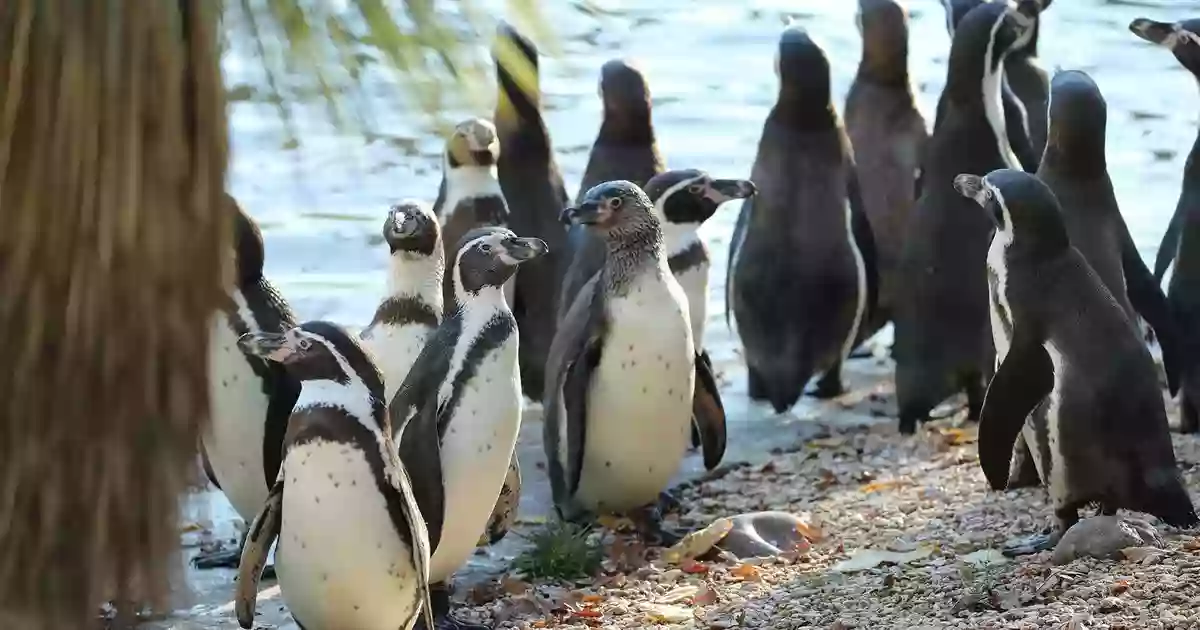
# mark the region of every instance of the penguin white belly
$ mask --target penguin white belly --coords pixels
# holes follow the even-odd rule
[[[277,574],[283,597],[295,619],[309,630],[393,630],[411,628],[415,621],[418,578],[411,552],[394,527],[382,494],[364,454],[353,445],[316,440],[290,448],[284,463],[285,478],[280,535],[276,555]]]
[[[997,231],[989,247],[987,258],[987,269],[994,277],[994,287],[989,286],[989,309],[991,329],[996,354],[995,359],[997,368],[1006,355],[1009,347],[1008,333],[1003,321],[1012,322],[1012,312],[1006,297],[1007,269],[1006,261],[1004,257],[1006,248],[1011,242],[1011,236],[1003,231]]]
[[[1065,365],[1065,358],[1061,351],[1052,343],[1046,342],[1043,346],[1053,365],[1054,385],[1049,395],[1041,404],[1044,408],[1044,417],[1046,425],[1046,438],[1050,458],[1048,476],[1044,470],[1045,464],[1038,468],[1039,475],[1044,481],[1052,501],[1068,498],[1070,489],[1067,484],[1068,477],[1066,468],[1068,463],[1064,455],[1064,446],[1061,439],[1059,412],[1061,408],[1061,388],[1063,381],[1063,372]],[[1034,453],[1035,463],[1040,458]],[[1035,407],[1035,413],[1042,411]]]
[[[687,298],[693,342],[697,352],[702,351],[704,347],[703,343],[707,312],[708,287],[709,277],[708,279],[709,264],[705,264],[692,267],[675,276],[684,291]]]
[[[676,472],[689,444],[695,357],[687,302],[681,287],[668,272],[657,278],[649,271],[635,280],[627,295],[609,299],[608,308],[610,322],[599,365],[593,373],[588,393],[586,427],[582,473],[575,498],[583,508],[597,512],[618,511],[639,507],[654,501]]]
[[[384,324],[372,330],[370,336],[361,341],[373,356],[382,374],[386,395],[386,402],[390,402],[405,379],[430,335],[435,329],[424,325],[410,324],[399,326]]]
[[[210,466],[227,499],[245,522],[250,524],[264,504],[269,490],[263,468],[262,452],[269,398],[264,392],[262,381],[237,345],[237,337],[222,313],[214,318],[209,350],[209,382],[211,423],[202,440]]]
[[[522,397],[518,364],[518,341],[515,332],[507,341],[484,357],[475,374],[464,386],[460,400],[441,442],[441,456],[445,497],[444,523],[440,542],[431,559],[430,578],[434,582],[446,579],[461,567],[472,554],[491,516],[510,466],[521,423]]]

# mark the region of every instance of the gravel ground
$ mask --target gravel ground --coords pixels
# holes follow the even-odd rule
[[[885,410],[895,408],[887,382],[865,396],[828,403],[856,409],[877,420],[854,427],[831,427],[819,437],[776,452],[769,462],[735,468],[718,478],[691,484],[678,492],[685,508],[677,525],[692,529],[704,527],[719,517],[761,510],[780,510],[803,516],[809,541],[776,558],[740,561],[727,555],[701,562],[664,556],[661,549],[644,549],[624,537],[607,539],[609,557],[598,581],[574,584],[530,584],[510,575],[479,586],[463,595],[470,605],[466,617],[497,622],[497,627],[628,628],[652,626],[679,628],[978,628],[1155,629],[1200,628],[1200,537],[1159,526],[1166,547],[1126,549],[1124,560],[1082,560],[1054,567],[1047,552],[1008,561],[997,551],[1006,541],[1036,532],[1051,523],[1051,512],[1042,489],[990,492],[976,461],[973,426],[956,427],[961,416],[928,424],[916,437],[901,438]],[[1176,452],[1189,487],[1198,488],[1200,440],[1175,435]]]

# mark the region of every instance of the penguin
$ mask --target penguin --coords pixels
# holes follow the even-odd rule
[[[775,61],[780,84],[777,100],[766,119],[751,177],[759,193],[742,204],[731,243],[727,280],[727,313],[732,308],[744,349],[751,400],[768,400],[778,414],[796,403],[813,373],[822,372],[815,395],[826,399],[842,394],[841,365],[857,343],[859,331],[875,308],[877,285],[873,236],[863,205],[851,146],[830,96],[830,65],[825,53],[799,25],[790,24],[780,37]]]
[[[1047,139],[1048,113],[1047,111],[1050,91],[1050,79],[1047,72],[1038,63],[1038,42],[1040,34],[1041,14],[1052,5],[1052,0],[1019,0],[1017,4],[1025,6],[1025,12],[1035,16],[1032,31],[1026,44],[1015,49],[1005,61],[1005,78],[1012,91],[1022,104],[1025,110],[1029,143],[1036,158],[1040,158],[1044,151]]]
[[[510,208],[509,227],[516,233],[540,238],[548,245],[549,253],[524,265],[515,279],[515,289],[511,305],[521,335],[520,356],[522,388],[525,395],[532,400],[541,400],[546,357],[556,329],[559,290],[568,261],[563,256],[566,232],[558,217],[569,200],[553,153],[549,134],[541,114],[538,81],[538,52],[533,43],[506,23],[500,22],[492,55],[496,63],[499,91],[494,119],[497,128],[501,150],[497,166],[501,188]]]
[[[454,255],[448,250],[456,245],[461,237],[473,228],[488,225],[503,226],[508,223],[510,212],[498,179],[497,164],[501,152],[495,124],[480,118],[471,118],[456,125],[446,144],[443,159],[443,176],[433,211],[441,222],[445,233],[442,241],[446,258]],[[444,288],[444,304],[451,309],[455,291],[448,278]],[[505,288],[505,298],[512,304],[515,283],[510,282]]]
[[[995,306],[1004,325],[1001,334],[1008,343],[989,387],[980,417],[978,445],[980,465],[992,489],[1005,490],[1015,436],[1023,431],[1053,504],[1057,528],[1049,537],[1038,537],[1025,548],[1008,550],[1011,554],[1045,550],[1079,519],[1078,509],[1099,502],[1101,514],[1112,515],[1120,508],[1152,514],[1177,528],[1200,524],[1176,463],[1156,368],[1141,336],[1080,252],[1072,246],[1058,202],[1048,186],[1034,176],[1014,169],[996,169],[983,177],[961,173],[952,184],[960,195],[979,204],[997,228],[988,256],[988,268],[1006,281],[999,289]]]
[[[1041,155],[1041,150],[1035,148],[1032,139],[1029,109],[1013,89],[1008,73],[1010,66],[1006,58],[1005,71],[1001,84],[1001,104],[1004,112],[1006,133],[1012,150],[1018,161],[1027,172],[1036,172]],[[946,13],[948,31],[952,40],[958,24],[968,12],[983,3],[990,2],[1006,3],[998,0],[942,0]],[[1031,16],[1035,19],[1042,5],[1028,3],[1036,0],[1022,0],[1021,5],[1024,15]],[[939,100],[934,123],[935,131],[942,117],[942,104]],[[1023,42],[1013,47],[1010,58],[1019,51]],[[1045,101],[1043,97],[1041,108],[1045,109]],[[1032,31],[1029,35],[1029,41],[1033,36]]]
[[[1048,186],[1058,200],[1069,239],[1120,306],[1140,335],[1139,315],[1150,321],[1162,348],[1171,393],[1177,391],[1181,376],[1181,357],[1175,322],[1165,297],[1137,250],[1119,209],[1107,170],[1105,155],[1107,104],[1097,85],[1082,71],[1057,72],[1052,82],[1049,110],[1050,134],[1037,176]],[[1040,482],[1023,437],[1019,433],[1014,450],[1013,466],[1008,483],[1009,489],[1034,485]]]
[[[694,419],[709,414],[725,415],[712,364],[703,344],[707,310],[710,263],[709,250],[697,232],[701,225],[714,214],[721,204],[736,199],[747,199],[758,191],[750,180],[725,179],[714,180],[706,172],[695,169],[677,169],[655,175],[645,184],[644,191],[653,204],[654,213],[662,227],[668,260],[668,267],[683,289],[688,302],[693,341],[696,352],[696,385],[693,398]],[[722,419],[695,420],[692,432],[692,447],[701,446],[700,426],[724,426],[726,420]],[[720,462],[705,462],[710,470]]]
[[[503,227],[474,228],[459,240],[452,269],[458,308],[446,318],[426,344],[389,405],[392,427],[416,426],[415,437],[430,432],[441,440],[437,449],[409,439],[409,434],[396,435],[404,466],[421,470],[433,467],[425,458],[440,460],[439,475],[429,480],[414,475],[414,486],[418,494],[425,492],[426,484],[439,483],[437,494],[445,496],[441,542],[431,557],[429,577],[432,584],[433,612],[438,628],[476,628],[451,617],[448,579],[470,557],[492,516],[512,463],[521,421],[522,405],[518,325],[501,291],[504,284],[520,266],[549,253],[546,243],[538,238],[520,237]]]
[[[1174,262],[1172,276],[1168,285],[1167,299],[1178,326],[1185,356],[1193,357],[1200,353],[1200,137],[1197,137],[1185,164],[1180,195],[1173,215],[1158,250],[1154,273],[1156,284],[1160,282],[1168,267]],[[1142,39],[1169,49],[1181,64],[1200,82],[1200,18],[1173,23],[1158,22],[1142,18],[1130,23],[1130,29]],[[1200,432],[1200,370],[1187,366],[1182,387],[1180,429],[1186,433]],[[1162,344],[1161,338],[1165,364],[1167,346]]]
[[[679,538],[662,527],[657,500],[678,468],[687,448],[695,373],[695,356],[687,297],[669,269],[661,225],[645,192],[630,181],[613,181],[596,186],[585,194],[581,203],[564,210],[564,220],[586,225],[603,238],[608,249],[604,266],[582,287],[569,311],[560,322],[547,365],[543,440],[556,510],[564,520],[579,521],[593,515],[624,512],[630,515],[648,541],[670,544]],[[724,426],[704,426],[699,429],[706,461],[720,461],[724,444]]]
[[[666,169],[655,136],[649,85],[641,70],[625,59],[611,59],[600,68],[600,83],[597,89],[604,109],[600,130],[592,147],[575,202],[579,202],[587,192],[597,185],[609,181],[625,180],[644,187],[649,180]],[[605,247],[603,239],[593,234],[584,226],[572,225],[567,227],[567,250],[565,259],[569,261],[558,305],[558,315],[560,320],[574,302],[575,294],[604,264]]]
[[[209,371],[211,421],[201,438],[205,467],[213,484],[220,489],[244,522],[251,522],[265,501],[281,465],[281,451],[288,420],[301,386],[282,366],[245,353],[238,344],[239,336],[251,332],[278,333],[295,326],[295,315],[286,300],[263,274],[265,251],[261,233],[256,223],[230,195],[224,195],[224,203],[231,213],[235,236],[235,275],[228,306],[214,317],[210,334]],[[237,567],[241,549],[199,553],[194,559],[195,565],[202,568]]]
[[[384,386],[380,372],[358,340],[336,324],[313,320],[282,333],[250,332],[241,337],[240,345],[246,352],[283,365],[303,388],[289,419],[280,472],[249,531],[240,566],[235,608],[240,627],[253,628],[260,571],[272,544],[276,543],[278,584],[297,626],[305,630],[389,630],[413,628],[422,610],[429,624],[429,556],[440,542],[442,505],[435,426],[400,427],[406,438],[423,444],[429,455],[416,464],[429,466],[424,469],[403,466],[397,454],[384,398]]]
[[[1002,3],[983,3],[968,11],[954,32],[946,85],[939,102],[940,119],[932,134],[922,170],[925,184],[915,206],[901,255],[898,283],[906,288],[896,295],[894,356],[896,363],[896,390],[901,434],[912,434],[932,409],[957,391],[966,390],[969,419],[976,420],[983,402],[985,385],[994,367],[995,353],[989,331],[989,297],[986,256],[993,226],[952,188],[953,177],[964,171],[983,174],[1002,167],[1021,168],[1007,141],[1000,92],[1003,62],[1010,49],[1028,35],[1032,20]]]
[[[853,148],[857,169],[872,176],[860,179],[862,200],[875,241],[879,279],[878,305],[874,315],[863,327],[860,338],[868,338],[890,320],[894,293],[898,290],[895,277],[904,235],[916,197],[915,185],[928,137],[926,122],[915,101],[908,68],[908,12],[897,0],[859,0],[859,26],[863,41],[861,61],[846,99],[845,127]]]

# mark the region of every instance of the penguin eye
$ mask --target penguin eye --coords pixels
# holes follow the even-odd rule
[[[312,343],[309,339],[301,338],[298,343],[298,347],[302,350],[307,350],[311,347]]]
[[[695,184],[688,186],[688,191],[693,194],[699,195],[703,192],[705,187],[700,184]]]
[[[490,243],[483,243],[480,248],[483,253],[489,253],[492,251],[493,247]]]
[[[608,206],[610,210],[617,210],[621,208],[623,202],[622,198],[618,197],[608,199]]]

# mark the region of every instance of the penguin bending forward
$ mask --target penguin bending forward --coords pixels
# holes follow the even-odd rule
[[[511,211],[507,225],[516,233],[542,239],[548,246],[549,252],[523,266],[516,278],[513,299],[509,301],[521,335],[520,358],[522,389],[531,400],[541,400],[546,357],[556,329],[559,289],[568,261],[564,256],[566,235],[558,216],[569,201],[552,149],[549,133],[541,114],[537,49],[532,42],[503,21],[498,27],[492,55],[495,60],[499,90],[494,118],[502,150],[497,165],[500,184]]]
[[[500,155],[500,146],[495,126],[489,121],[479,118],[471,118],[456,125],[446,144],[443,161],[443,176],[433,211],[441,222],[445,233],[442,240],[446,258],[451,259],[455,253],[451,250],[468,231],[477,227],[507,225],[510,212],[499,181],[497,167]],[[447,308],[452,308],[455,290],[451,283],[453,277],[446,277],[443,301]],[[514,286],[511,281],[505,288],[505,297],[512,303]]]
[[[651,178],[665,170],[664,162],[657,144],[653,125],[650,89],[642,72],[630,62],[615,58],[602,66],[598,90],[603,106],[602,122],[588,159],[576,199],[577,204],[593,186],[610,181],[626,180],[644,188]],[[571,306],[578,291],[603,265],[606,247],[602,239],[583,226],[569,225],[567,229],[567,247],[563,259],[569,262],[563,281],[558,311],[560,319]]]
[[[383,236],[391,251],[389,264],[388,295],[378,307],[372,322],[361,334],[362,344],[372,353],[383,375],[386,400],[391,400],[405,380],[423,348],[442,320],[443,279],[444,257],[438,221],[426,204],[414,201],[406,201],[392,207],[383,226]],[[515,508],[520,495],[521,478],[517,460],[514,453],[506,481],[493,515],[479,541],[479,545],[494,544],[506,535],[515,518]]]
[[[933,408],[958,391],[966,390],[969,420],[977,420],[988,376],[994,369],[995,351],[989,329],[989,294],[986,258],[993,225],[954,190],[952,181],[961,172],[984,174],[1001,167],[1021,168],[1009,147],[1000,102],[1000,80],[1003,62],[1010,49],[1028,35],[1031,19],[1000,3],[983,3],[970,10],[954,32],[946,85],[939,102],[939,121],[933,132],[922,169],[925,183],[915,206],[902,251],[898,282],[906,288],[896,296],[894,357],[900,433],[912,434]]]
[[[235,231],[235,284],[230,291],[230,304],[214,317],[209,352],[211,423],[201,438],[201,453],[210,481],[221,490],[244,522],[250,523],[265,501],[281,466],[281,451],[288,420],[301,385],[280,365],[246,353],[238,346],[238,337],[249,332],[279,333],[295,325],[294,314],[285,299],[263,275],[264,243],[258,226],[230,195],[223,199],[231,214]],[[200,568],[237,567],[241,549],[199,553],[192,562]]]
[[[1099,502],[1101,513],[1112,515],[1120,508],[1153,514],[1172,526],[1185,527],[1199,523],[1175,460],[1156,368],[1142,339],[1115,300],[1070,241],[1054,193],[1039,179],[1021,171],[1001,168],[983,177],[962,173],[953,182],[957,192],[981,205],[997,228],[988,264],[1007,280],[997,294],[997,308],[1008,347],[989,386],[980,419],[978,447],[981,468],[993,489],[1006,489],[1014,440],[1023,431],[1054,506],[1058,531],[1017,552],[1045,549],[1078,520],[1078,509]]]
[[[705,427],[725,427],[724,412],[712,364],[703,344],[709,294],[709,274],[711,263],[708,248],[697,232],[702,224],[714,214],[721,204],[736,199],[748,199],[758,191],[750,180],[724,179],[714,180],[705,171],[694,169],[680,169],[664,172],[651,178],[644,188],[662,228],[670,270],[683,289],[687,298],[694,346],[696,350],[696,383],[693,400],[692,446],[697,447],[705,443],[712,445],[723,443],[724,435],[702,439],[699,431]],[[707,414],[721,414],[721,419],[700,420],[696,419]],[[720,462],[705,460],[706,469],[712,470]],[[709,455],[724,451],[722,447],[708,451]]]
[[[842,393],[841,365],[859,341],[859,331],[875,308],[877,281],[873,235],[863,205],[850,142],[830,98],[830,65],[825,53],[799,25],[789,25],[779,39],[775,65],[780,82],[777,100],[766,119],[751,177],[759,192],[742,205],[731,242],[727,282],[726,313],[734,312],[747,363],[749,396],[753,400],[767,400],[779,414],[794,406],[814,372],[821,373],[816,396],[829,399]]]
[[[1174,265],[1167,292],[1167,298],[1180,330],[1185,355],[1191,357],[1200,356],[1200,136],[1191,149],[1185,165],[1181,190],[1174,213],[1158,250],[1154,272],[1156,281],[1160,282],[1169,266]],[[1169,49],[1180,63],[1200,82],[1200,17],[1172,24],[1144,19],[1133,20],[1129,28],[1142,39]],[[1180,403],[1182,431],[1188,433],[1200,432],[1200,369],[1188,365],[1184,378]],[[1165,363],[1167,346],[1163,346]]]
[[[283,333],[246,333],[240,343],[248,353],[282,364],[303,386],[289,421],[280,473],[249,531],[242,555],[235,608],[241,628],[253,628],[259,577],[271,545],[277,542],[276,563],[281,594],[298,626],[305,630],[391,630],[412,628],[422,610],[429,620],[429,558],[441,535],[442,497],[438,478],[436,433],[429,426],[399,427],[406,437],[423,444],[430,456],[420,461],[427,469],[406,468],[397,456],[385,404],[381,373],[355,338],[333,323],[311,321]],[[416,477],[424,484],[419,492],[414,486]]]
[[[593,187],[578,205],[564,210],[567,219],[588,226],[603,238],[608,249],[604,267],[583,286],[558,330],[548,363],[543,440],[556,510],[564,520],[582,520],[584,515],[636,511],[636,521],[648,541],[669,544],[677,537],[663,530],[656,501],[676,472],[687,449],[695,375],[695,356],[686,295],[668,267],[663,231],[644,192],[630,181],[615,181]],[[718,445],[704,444],[706,461],[720,461],[722,453],[710,453],[708,449],[724,447],[723,441]],[[701,428],[701,438],[724,434],[723,427]]]
[[[388,406],[393,427],[410,426],[403,435],[397,434],[401,457],[407,467],[416,470],[440,469],[434,477],[412,476],[417,496],[427,492],[444,497],[440,544],[432,556],[429,575],[433,586],[433,612],[438,628],[474,628],[451,617],[447,580],[471,556],[491,517],[509,472],[520,427],[523,402],[518,363],[519,349],[517,324],[502,293],[503,284],[516,273],[518,266],[547,254],[547,245],[538,238],[521,238],[503,227],[475,228],[460,239],[453,268],[456,310],[449,314],[429,340]],[[409,430],[415,438],[432,433],[440,442],[431,447],[422,440],[410,440]]]
[[[857,171],[871,175],[860,179],[862,201],[872,229],[878,261],[879,286],[878,307],[859,335],[863,340],[870,337],[890,320],[895,293],[899,291],[896,276],[904,236],[916,197],[916,182],[928,137],[926,122],[916,103],[908,69],[908,11],[896,0],[859,0],[859,21],[862,38],[862,54],[857,73],[846,98],[845,113],[846,132],[852,144]]]

